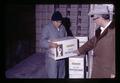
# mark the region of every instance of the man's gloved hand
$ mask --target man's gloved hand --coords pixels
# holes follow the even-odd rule
[[[75,53],[78,55],[80,54],[79,50],[75,50],[75,51],[72,52]]]

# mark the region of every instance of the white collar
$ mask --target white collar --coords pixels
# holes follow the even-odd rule
[[[57,28],[58,31],[61,29]]]
[[[108,21],[110,22],[103,28],[104,27],[100,27],[101,31],[101,35],[105,29],[109,26],[112,21]]]

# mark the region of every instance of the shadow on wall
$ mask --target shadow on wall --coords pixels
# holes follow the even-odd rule
[[[64,17],[62,21],[63,26],[64,26],[67,33],[67,36],[73,36],[71,29],[70,31],[71,24],[70,19],[66,17]],[[65,74],[65,78],[69,78],[68,63],[68,58],[65,58],[65,66],[66,64],[65,68],[66,70]]]
[[[66,17],[64,17],[62,21],[62,23],[64,26],[66,30],[67,34],[67,36],[73,36],[71,29],[70,31],[71,24],[70,19]]]

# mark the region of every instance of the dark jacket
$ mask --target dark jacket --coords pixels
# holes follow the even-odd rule
[[[96,37],[94,37],[87,42],[81,47],[80,46],[79,51],[82,55],[83,54],[92,49],[94,50],[93,62],[92,77],[93,78],[110,78],[111,76],[111,74],[115,74],[115,32],[114,23],[112,22],[106,29],[98,38]]]

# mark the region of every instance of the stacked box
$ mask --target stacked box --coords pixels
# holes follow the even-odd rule
[[[59,44],[58,45],[58,47],[56,48],[50,48],[49,51],[49,57],[54,58],[52,59],[57,60],[65,58],[72,56],[76,56],[77,54],[73,51],[77,50],[77,39],[72,37],[67,37],[65,38],[53,40],[50,40],[50,42],[55,43]]]
[[[88,64],[86,57],[86,55],[79,55],[81,56],[77,56],[69,57],[69,78],[84,78],[86,73],[85,74],[85,70],[84,70],[87,65],[86,65],[87,62]],[[86,36],[83,37],[75,36],[76,40],[77,38],[79,42],[77,43],[79,43],[78,46],[79,47],[81,47],[84,43],[88,41],[88,37]],[[86,63],[85,63],[85,62],[86,62]]]
[[[85,66],[84,61],[84,56],[73,56],[75,57],[70,57],[69,60],[69,78],[84,78],[84,64]]]
[[[75,38],[79,40],[79,47],[80,47],[85,43],[88,41],[88,37],[86,36],[82,37],[76,36]]]

